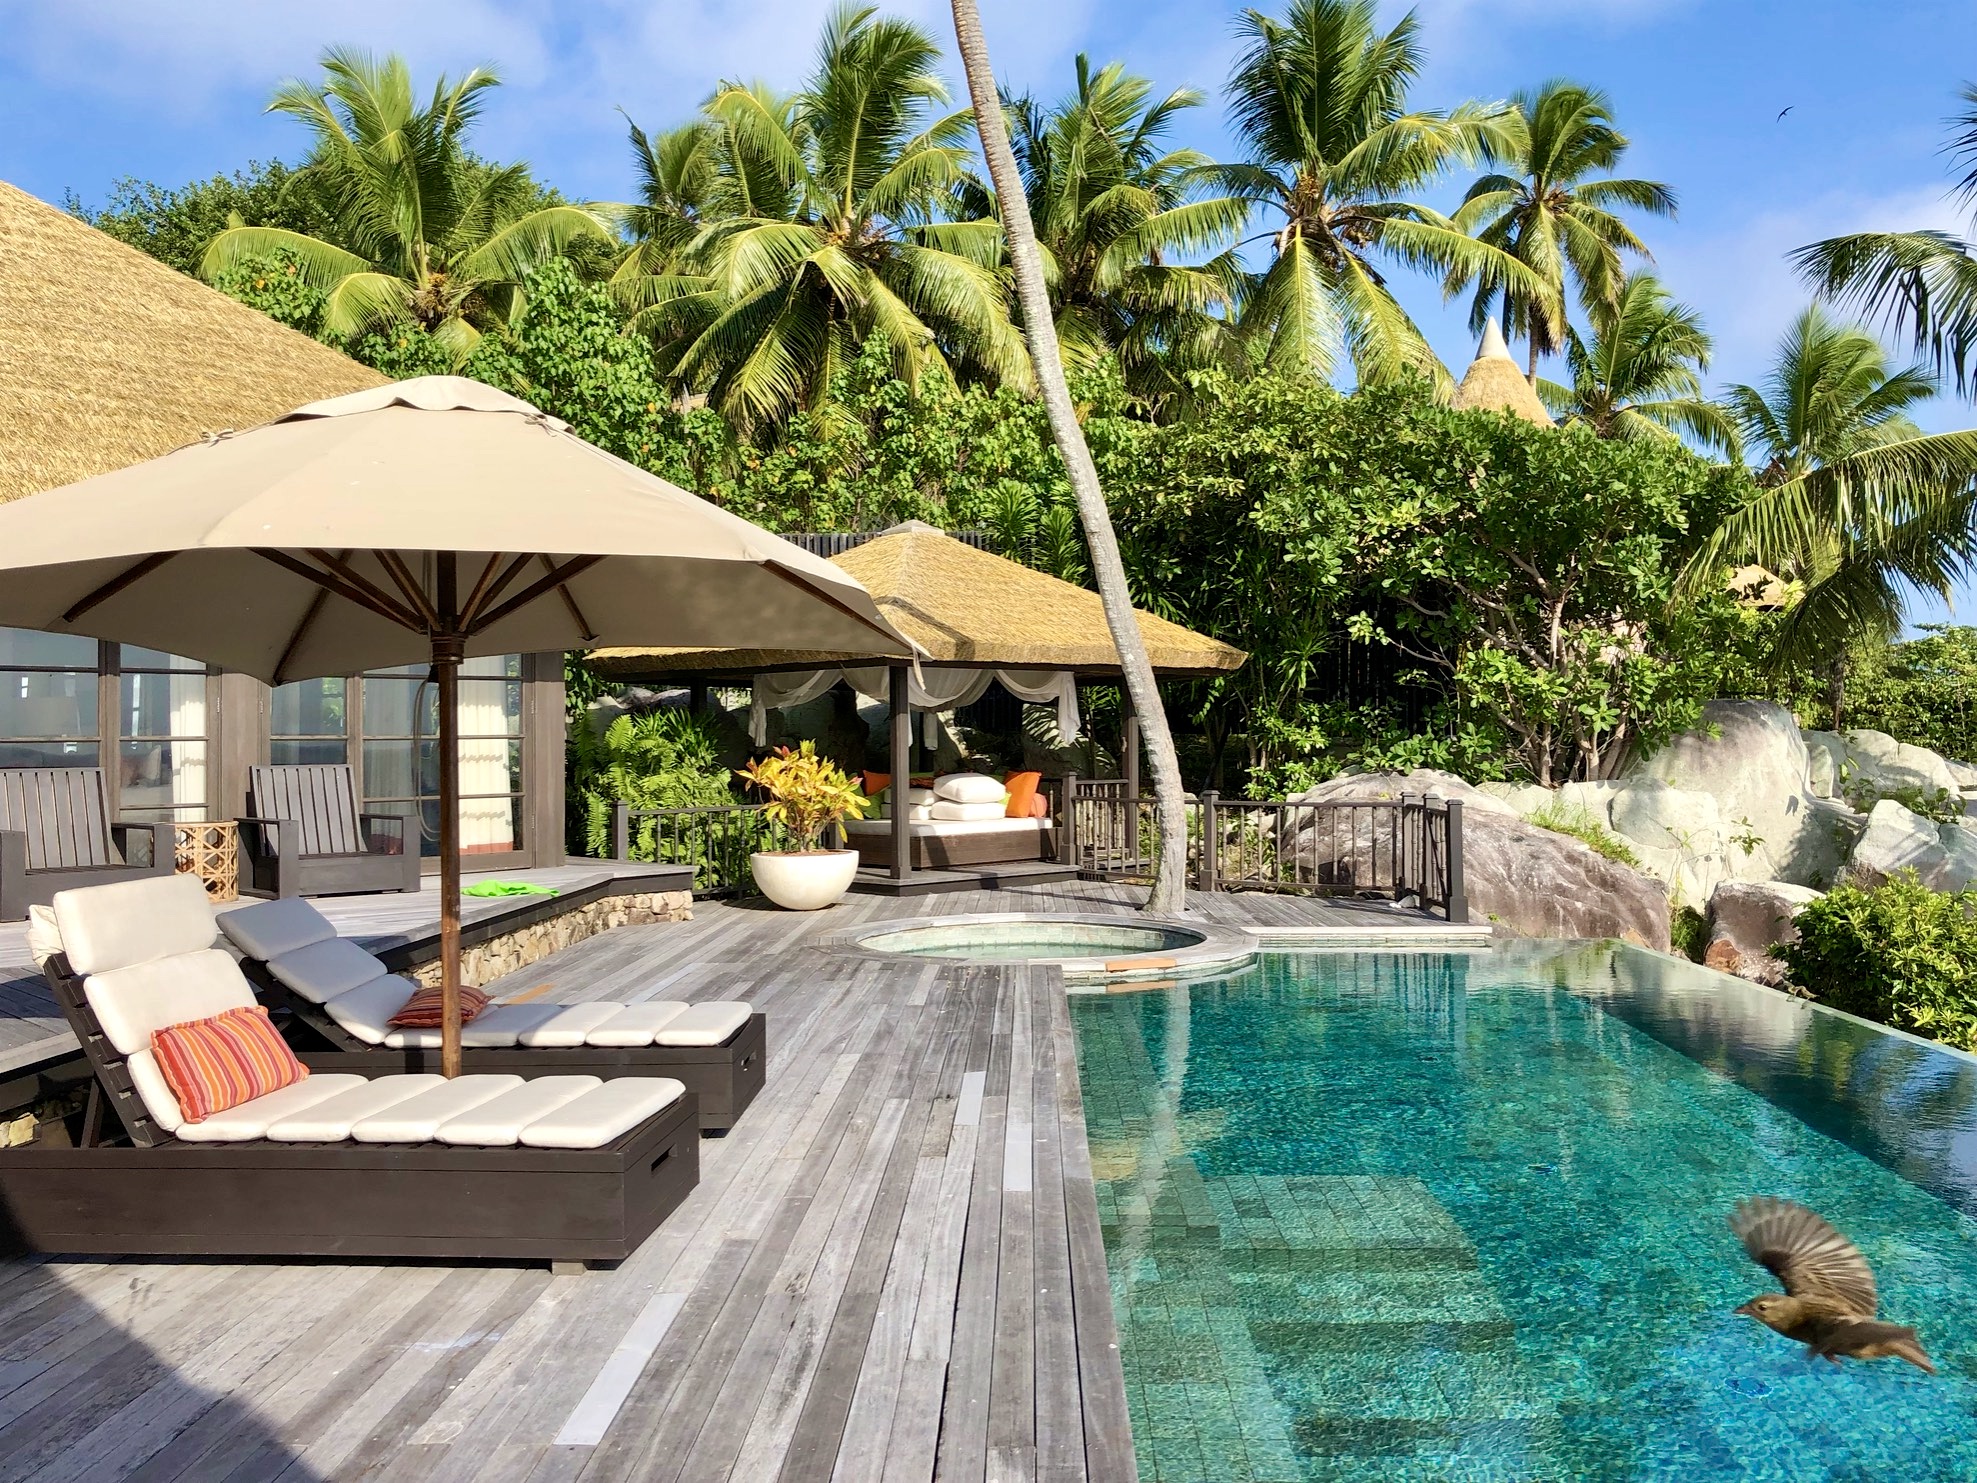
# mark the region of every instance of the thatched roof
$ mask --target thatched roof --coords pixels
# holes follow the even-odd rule
[[[149,460],[218,431],[256,426],[307,402],[382,384],[387,378],[0,181],[0,408],[0,502]]]
[[[954,539],[914,521],[831,558],[863,583],[886,618],[925,649],[929,662],[1077,670],[1097,674],[1117,674],[1119,662],[1097,594]],[[855,659],[856,655],[753,650],[603,649],[590,656],[599,672],[621,677],[734,674]],[[1237,669],[1247,657],[1242,651],[1142,611],[1137,616],[1154,668],[1171,673],[1218,673]]]
[[[1453,405],[1459,410],[1487,410],[1505,412],[1541,426],[1554,426],[1553,420],[1528,379],[1510,356],[1497,322],[1492,318],[1488,322],[1477,356],[1465,374],[1454,396]]]

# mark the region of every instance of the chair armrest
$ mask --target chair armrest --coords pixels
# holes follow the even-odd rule
[[[27,836],[24,831],[0,830],[0,921],[25,919],[26,915]]]
[[[235,819],[240,840],[252,853],[273,856],[279,853],[283,826],[295,822],[281,819],[242,816]]]
[[[112,840],[124,855],[126,864],[150,869],[158,873],[168,872],[175,867],[175,841],[174,826],[168,822],[113,822],[108,827]],[[132,860],[131,842],[140,839],[148,840],[147,849],[148,859]]]
[[[408,818],[401,814],[376,812],[363,812],[358,815],[367,850],[372,853],[401,854],[406,852]]]

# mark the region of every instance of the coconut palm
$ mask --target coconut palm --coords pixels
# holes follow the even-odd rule
[[[1536,301],[1551,291],[1540,277],[1499,247],[1471,237],[1445,215],[1401,198],[1463,162],[1496,157],[1514,138],[1503,107],[1466,103],[1449,112],[1409,111],[1406,95],[1423,62],[1411,13],[1385,34],[1376,27],[1376,0],[1293,0],[1284,20],[1249,10],[1237,25],[1248,44],[1230,79],[1232,123],[1250,159],[1225,169],[1233,187],[1282,223],[1273,231],[1274,259],[1254,288],[1242,321],[1270,364],[1327,377],[1347,354],[1364,384],[1425,372],[1445,384],[1448,375],[1392,292],[1379,265],[1385,261],[1469,281],[1489,280]]]
[[[310,194],[331,226],[320,237],[268,226],[236,225],[220,233],[207,249],[199,271],[207,279],[244,260],[286,254],[304,280],[326,293],[323,329],[347,338],[400,323],[428,330],[458,360],[465,360],[483,329],[509,314],[526,273],[582,244],[610,245],[615,239],[607,210],[555,201],[534,183],[524,165],[492,166],[471,157],[465,145],[484,96],[500,79],[483,67],[454,82],[440,77],[426,106],[417,105],[408,67],[397,55],[379,59],[356,49],[332,49],[323,54],[323,82],[290,81],[277,90],[268,108],[303,120],[314,136],[313,150],[291,187]]]
[[[1122,678],[1139,716],[1155,793],[1158,842],[1155,880],[1147,909],[1170,916],[1185,906],[1186,824],[1178,758],[1129,591],[1117,539],[1095,466],[1069,393],[1039,244],[1021,174],[1011,145],[974,0],[952,0],[952,13],[986,162],[1002,208],[1008,253],[1016,281],[1028,345],[1047,418],[1070,479],[1110,635],[1120,659]]]
[[[1181,373],[1216,360],[1244,280],[1233,246],[1250,214],[1247,200],[1210,190],[1219,168],[1199,150],[1167,148],[1164,141],[1177,116],[1203,102],[1200,92],[1181,88],[1153,101],[1151,84],[1114,63],[1095,71],[1080,53],[1073,94],[1048,110],[1029,97],[1005,101],[1004,111],[1051,292],[1058,337],[1071,366],[1088,365],[1108,354],[1119,354],[1129,385],[1140,391],[1174,391]]]
[[[1726,409],[1704,397],[1701,377],[1709,365],[1712,344],[1697,312],[1677,302],[1653,275],[1635,274],[1622,281],[1611,304],[1596,303],[1592,310],[1590,339],[1567,329],[1568,387],[1541,380],[1538,390],[1560,423],[1583,423],[1605,439],[1688,436],[1701,445],[1728,453],[1737,450],[1737,424]]]
[[[1791,257],[1816,292],[1886,322],[1893,331],[1910,337],[1938,374],[1950,373],[1958,391],[1977,390],[1969,374],[1971,351],[1977,347],[1977,245],[1952,233],[1935,230],[1851,234],[1824,240],[1800,249]],[[1966,108],[1954,118],[1948,153],[1964,173],[1954,193],[1977,208],[1977,84],[1966,84],[1960,94]]]
[[[1627,208],[1663,217],[1675,213],[1675,196],[1665,184],[1637,178],[1591,178],[1614,167],[1628,147],[1627,137],[1614,126],[1610,102],[1604,92],[1555,79],[1535,91],[1515,94],[1503,128],[1508,152],[1503,169],[1486,174],[1472,185],[1452,220],[1529,268],[1545,287],[1544,295],[1520,293],[1488,272],[1479,273],[1471,317],[1471,328],[1480,330],[1500,295],[1505,334],[1524,337],[1529,345],[1529,373],[1535,381],[1538,357],[1564,347],[1567,327],[1564,309],[1569,277],[1587,307],[1616,304],[1623,279],[1622,253],[1651,257],[1645,245],[1617,212]]]
[[[886,347],[894,372],[910,384],[929,371],[975,374],[1029,386],[1029,370],[997,276],[1001,232],[993,219],[946,220],[944,210],[969,183],[968,113],[935,111],[947,100],[934,43],[920,27],[846,7],[827,20],[814,73],[803,90],[788,98],[736,85],[723,86],[704,108],[708,121],[731,138],[733,164],[762,161],[783,189],[745,211],[709,220],[680,258],[682,271],[620,288],[645,303],[634,322],[652,334],[677,377],[709,392],[711,402],[744,428],[775,424],[797,408],[822,404],[835,374],[873,337]]]

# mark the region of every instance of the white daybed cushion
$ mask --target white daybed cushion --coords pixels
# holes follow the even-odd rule
[[[364,1143],[420,1143],[432,1141],[441,1125],[523,1085],[523,1078],[510,1074],[464,1075],[396,1103],[384,1111],[363,1118],[352,1125],[351,1138]]]
[[[1000,816],[990,819],[964,821],[942,820],[910,824],[910,837],[951,837],[989,834],[1034,832],[1052,829],[1052,821],[1029,818],[1014,819]],[[884,835],[890,832],[890,822],[883,820],[846,820],[842,826],[847,833],[861,835]]]
[[[495,1004],[462,1026],[462,1047],[506,1048],[515,1046],[521,1033],[536,1028],[554,1016],[558,1006],[547,1004]],[[442,1044],[442,1031],[437,1027],[390,1030],[383,1043],[389,1048],[439,1048]]]
[[[299,1114],[363,1084],[363,1077],[341,1073],[316,1075],[210,1116],[198,1124],[184,1124],[172,1130],[184,1141],[234,1142],[263,1138],[272,1123]]]
[[[31,959],[37,968],[43,966],[48,958],[62,951],[63,944],[52,906],[32,903],[28,908],[26,945]]]
[[[389,1020],[403,1008],[416,987],[409,979],[393,975],[371,981],[336,997],[323,1006],[329,1014],[343,1029],[369,1045],[385,1045],[389,1035],[400,1033],[388,1024]]]
[[[574,1149],[601,1147],[678,1100],[685,1093],[684,1083],[672,1078],[625,1077],[607,1081],[524,1127],[518,1141],[529,1147]]]
[[[728,1001],[694,1004],[669,1022],[654,1036],[654,1043],[664,1046],[714,1046],[723,1044],[753,1017],[752,1005],[744,1002]]]
[[[530,1080],[442,1123],[436,1131],[437,1142],[469,1146],[514,1146],[525,1127],[604,1083],[596,1076],[551,1076]]]
[[[119,969],[94,973],[84,981],[85,996],[112,1045],[125,1056],[149,1049],[156,1029],[212,1017],[234,1008],[251,1007],[256,1001],[235,959],[220,949],[208,948]]]
[[[987,821],[1003,818],[1006,814],[1006,803],[1002,801],[988,802],[959,802],[944,800],[931,805],[930,816],[932,821],[970,822]]]
[[[909,787],[906,791],[906,801],[909,808],[930,805],[935,801],[937,796],[931,787]]]
[[[218,927],[244,955],[267,961],[338,936],[335,927],[311,903],[298,897],[240,906],[219,915]]]
[[[689,1007],[682,1001],[651,1001],[622,1007],[617,1014],[587,1032],[586,1044],[599,1047],[636,1047],[652,1045],[656,1032],[679,1017]]]
[[[435,1074],[396,1074],[369,1080],[315,1104],[270,1122],[264,1136],[274,1141],[339,1142],[348,1138],[355,1124],[445,1083],[445,1078]]]
[[[80,975],[99,973],[211,948],[217,935],[211,903],[199,878],[189,875],[169,875],[58,892],[53,899],[55,919],[71,967]]]
[[[937,778],[932,788],[938,800],[967,804],[983,804],[994,803],[1005,806],[1008,796],[1006,786],[999,780],[982,774],[960,773]]]
[[[569,1048],[583,1045],[589,1031],[613,1018],[627,1006],[610,1002],[586,1002],[555,1007],[556,1013],[538,1027],[521,1032],[517,1038],[520,1046],[540,1048]]]
[[[321,1004],[390,973],[380,960],[351,941],[334,937],[283,953],[266,961],[269,972],[281,983],[309,1002]]]

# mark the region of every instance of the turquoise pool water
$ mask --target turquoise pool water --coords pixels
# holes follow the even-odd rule
[[[1357,954],[1267,957],[1241,976],[1146,993],[1073,999],[1089,1135],[1142,1477],[1167,1483],[1230,1479],[1973,1480],[1977,1463],[1977,1063],[1658,956],[1628,949],[1538,947],[1470,956]],[[1726,1228],[1735,1199],[1760,1192],[1804,1200],[1855,1240],[1879,1273],[1884,1314],[1918,1326],[1942,1373],[1932,1378],[1896,1362],[1830,1367],[1730,1310],[1770,1284]]]

